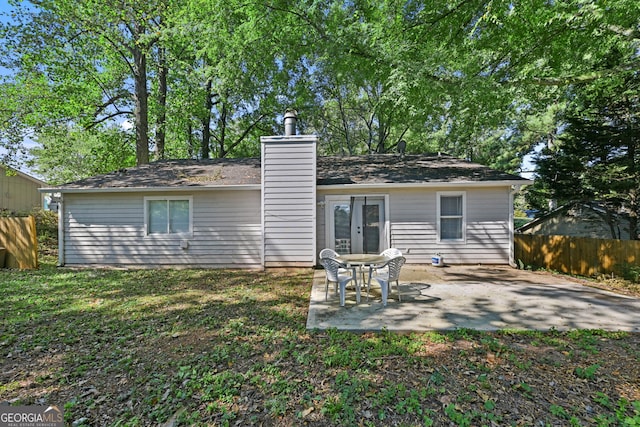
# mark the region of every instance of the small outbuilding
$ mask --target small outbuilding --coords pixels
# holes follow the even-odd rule
[[[613,211],[602,204],[597,202],[573,202],[556,209],[531,221],[516,230],[520,233],[527,234],[554,235],[606,239],[630,240],[630,219],[628,214],[623,211]]]
[[[38,189],[49,186],[45,182],[14,169],[0,165],[0,211],[21,212],[28,212],[36,208],[40,208],[44,207],[44,194],[40,193]]]

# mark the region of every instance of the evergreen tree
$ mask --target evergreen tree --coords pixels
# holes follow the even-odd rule
[[[544,195],[562,204],[572,201],[598,201],[613,211],[625,211],[631,216],[631,238],[638,239],[637,217],[640,211],[639,195],[640,189],[640,134],[640,97],[639,93],[640,79],[635,73],[627,78],[618,80],[615,86],[601,87],[581,93],[577,99],[576,108],[566,118],[566,126],[558,140],[543,150],[537,160],[536,196]],[[538,208],[541,201],[537,198]]]

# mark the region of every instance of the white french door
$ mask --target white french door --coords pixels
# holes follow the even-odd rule
[[[327,230],[327,243],[340,254],[354,253],[379,253],[387,247],[385,196],[327,196],[326,200]]]

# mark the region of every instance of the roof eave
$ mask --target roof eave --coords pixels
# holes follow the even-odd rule
[[[334,190],[350,188],[366,189],[395,188],[417,188],[458,187],[503,187],[520,186],[533,184],[532,180],[506,180],[502,181],[470,181],[450,182],[446,181],[434,182],[406,183],[389,183],[347,184],[340,184],[318,185],[318,188],[325,190]]]
[[[468,181],[450,182],[446,181],[434,182],[404,183],[372,183],[340,184],[318,185],[317,187],[324,190],[345,189],[351,188],[364,189],[414,188],[461,187],[504,187],[529,185],[534,183],[530,180],[506,180],[502,181]],[[164,192],[187,191],[234,190],[261,190],[261,184],[237,184],[235,185],[181,186],[159,187],[117,187],[95,188],[73,188],[55,187],[39,188],[38,191],[42,193],[121,193],[144,192]]]
[[[37,190],[42,193],[61,193],[65,194],[72,193],[122,193],[145,192],[164,192],[187,191],[199,191],[222,190],[261,190],[261,184],[237,184],[235,185],[212,185],[190,186],[156,187],[116,187],[94,188],[71,188],[57,187],[41,188]]]

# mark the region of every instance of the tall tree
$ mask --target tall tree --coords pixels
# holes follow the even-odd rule
[[[599,87],[597,91],[583,91],[578,96],[576,109],[566,119],[566,126],[558,140],[543,150],[537,161],[537,173],[536,188],[538,192],[561,203],[572,201],[599,201],[613,211],[625,210],[631,217],[631,238],[640,239],[638,218],[640,211],[640,77],[635,74],[627,78],[619,79],[615,86]]]
[[[287,16],[269,14],[269,9],[259,3],[249,3],[238,1],[226,1],[192,0],[183,4],[180,13],[174,13],[165,23],[169,48],[167,52],[173,73],[170,79],[173,85],[168,97],[168,111],[172,112],[167,124],[170,130],[181,136],[189,129],[191,139],[199,138],[198,155],[202,157],[217,157],[255,155],[259,154],[258,134],[276,131],[276,117],[284,111],[296,89],[290,82],[299,70],[293,57],[298,53],[282,40],[290,35],[285,31]],[[172,105],[178,105],[188,116],[182,115]]]
[[[22,17],[21,25],[5,26],[5,39],[10,40],[13,54],[19,56],[16,63],[18,75],[23,76],[25,80],[44,79],[50,88],[69,87],[74,89],[74,103],[81,111],[81,116],[71,114],[66,116],[59,113],[58,119],[71,120],[87,128],[123,115],[133,119],[136,135],[136,158],[138,164],[149,163],[148,57],[159,33],[159,20],[163,10],[163,0],[131,3],[126,1],[106,3],[92,0],[80,2],[65,0],[45,1],[33,1],[31,6],[16,6],[15,14]],[[58,96],[57,104],[70,103],[70,99]],[[94,96],[82,97],[83,91]],[[56,89],[47,92],[55,94]],[[129,89],[130,81],[134,86]]]
[[[592,87],[637,70],[640,39],[637,22],[640,4],[633,0],[510,1],[506,0],[425,1],[323,0],[244,2],[237,0],[156,0],[141,3],[56,0],[32,0],[30,8],[18,8],[23,19],[4,27],[1,59],[8,68],[19,70],[13,82],[34,94],[39,91],[45,94],[13,116],[22,126],[5,128],[39,133],[46,125],[71,123],[84,128],[126,117],[135,122],[138,162],[145,163],[144,153],[155,144],[157,156],[237,156],[258,154],[257,135],[280,131],[276,119],[288,106],[300,111],[302,131],[316,132],[329,142],[323,147],[326,151],[351,153],[388,152],[403,138],[409,151],[445,151],[515,172],[522,157],[559,126],[547,120],[569,103],[577,87]],[[609,64],[601,60],[615,47],[622,60]]]

